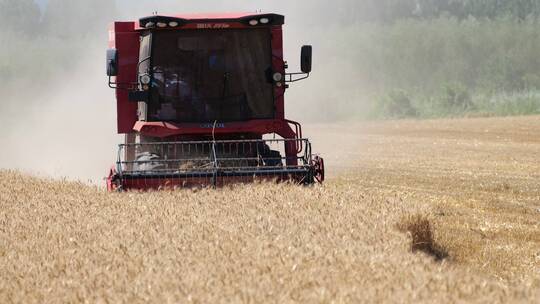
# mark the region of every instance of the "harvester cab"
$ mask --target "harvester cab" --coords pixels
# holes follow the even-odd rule
[[[229,14],[224,15],[209,15],[151,16],[142,18],[137,22],[114,22],[109,31],[109,48],[107,52],[107,73],[110,87],[116,90],[118,134],[125,134],[125,142],[119,145],[117,164],[111,168],[107,182],[109,190],[141,190],[183,187],[218,186],[262,180],[289,181],[300,184],[310,184],[324,181],[324,163],[322,158],[312,154],[310,141],[302,137],[302,129],[299,123],[286,119],[284,95],[289,83],[308,78],[312,67],[312,46],[301,47],[301,73],[286,73],[287,64],[283,59],[283,34],[284,16],[276,14]]]

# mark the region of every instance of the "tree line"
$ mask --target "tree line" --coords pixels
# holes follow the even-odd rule
[[[365,21],[369,22],[388,23],[403,19],[428,19],[437,18],[443,16],[456,18],[461,20],[466,19],[471,17],[481,19],[512,18],[524,20],[531,17],[535,18],[540,16],[540,0],[363,0],[361,1],[351,1],[346,5],[335,5],[335,7],[343,19],[349,22]]]

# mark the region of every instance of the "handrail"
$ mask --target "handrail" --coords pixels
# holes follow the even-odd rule
[[[157,172],[195,172],[199,170],[219,172],[223,170],[237,170],[244,171],[275,168],[290,169],[308,168],[311,163],[311,147],[308,139],[294,138],[292,139],[262,139],[206,141],[184,141],[133,143],[120,144],[118,153],[117,170],[119,176],[136,172],[146,172],[150,174]],[[293,157],[286,155],[272,154],[281,143],[286,144],[290,142],[297,143],[298,153]],[[123,153],[128,149],[134,149],[142,154],[147,153],[149,157],[132,159]],[[292,157],[300,163],[292,166],[287,165]],[[215,148],[219,151],[213,158],[210,152]],[[204,166],[205,161],[209,164],[214,162],[215,166]],[[147,169],[140,170],[141,166],[148,166]],[[300,135],[302,130],[298,129],[296,134]],[[189,168],[182,168],[185,164]]]
[[[296,153],[301,153],[303,150],[303,146],[304,140],[302,140],[303,135],[302,134],[302,128],[301,124],[295,121],[289,120],[284,120],[289,124],[293,124],[291,125],[295,126],[295,133],[296,139],[299,144],[297,147],[297,149]]]

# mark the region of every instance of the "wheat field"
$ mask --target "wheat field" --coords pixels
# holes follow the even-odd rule
[[[49,303],[81,302],[98,303],[211,303],[216,302],[269,303],[446,302],[525,302],[536,303],[540,297],[540,117],[530,117],[416,121],[399,121],[307,126],[305,132],[326,158],[329,179],[323,186],[301,187],[292,185],[256,184],[216,190],[188,190],[147,193],[108,193],[98,187],[76,182],[31,177],[14,171],[0,171],[0,302]]]

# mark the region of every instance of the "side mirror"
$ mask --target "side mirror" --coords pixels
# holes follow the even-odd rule
[[[118,53],[117,49],[108,49],[106,55],[106,68],[107,76],[117,76],[118,72]]]
[[[301,69],[303,73],[305,73],[309,74],[312,70],[312,46],[310,45],[306,45],[302,47],[301,52]]]

